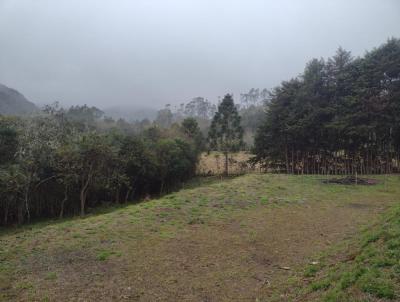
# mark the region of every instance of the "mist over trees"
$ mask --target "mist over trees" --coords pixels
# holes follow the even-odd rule
[[[168,103],[163,109],[159,110],[154,123],[160,127],[167,128],[176,123],[180,123],[184,119],[189,117],[195,119],[204,136],[208,135],[212,119],[217,111],[217,107],[221,101],[215,104],[202,97],[196,97],[186,103],[182,103],[177,106],[172,106]],[[239,115],[241,116],[241,125],[243,128],[243,139],[244,143],[243,148],[249,149],[253,146],[255,132],[262,123],[265,107],[268,105],[270,94],[267,89],[252,88],[246,93],[240,94],[240,102],[235,104]]]
[[[284,82],[272,91],[271,98],[263,123],[257,132],[254,149],[256,160],[271,168],[292,173],[332,173],[336,174],[363,173],[388,173],[399,169],[400,141],[400,40],[392,38],[379,47],[368,52],[362,57],[354,59],[348,51],[339,48],[334,56],[328,59],[313,59],[307,65],[302,75]]]
[[[186,103],[181,103],[177,106],[172,106],[168,104],[162,109],[158,111],[156,119],[153,121],[159,126],[165,128],[169,127],[175,122],[180,122],[186,118],[194,118],[197,122],[205,135],[210,123],[211,118],[213,117],[216,110],[216,105],[206,99],[202,97],[196,97]]]

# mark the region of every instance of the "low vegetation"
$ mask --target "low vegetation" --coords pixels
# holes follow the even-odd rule
[[[398,203],[400,186],[398,177],[377,177],[380,183],[370,186],[323,184],[325,177],[311,176],[293,176],[266,174],[251,174],[221,181],[218,177],[195,181],[181,191],[139,204],[100,209],[83,219],[72,218],[4,229],[0,235],[0,301],[69,301],[78,299],[128,301],[165,301],[214,299],[220,301],[290,301],[288,297],[306,295],[305,301],[333,298],[325,301],[342,301],[341,297],[359,292],[369,299],[376,297],[395,300],[399,294],[397,285],[398,271]],[[348,247],[355,247],[361,226],[367,230],[355,254],[346,255]],[[331,255],[332,264],[319,255]],[[389,207],[390,215],[382,216]],[[307,288],[307,292],[301,292],[302,287]],[[306,286],[300,282],[306,280]]]
[[[286,297],[291,300],[298,301],[322,301],[326,302],[341,301],[398,301],[400,297],[400,208],[397,199],[395,204],[380,217],[375,223],[368,225],[360,234],[349,240],[343,242],[334,248],[326,251],[315,261],[299,272],[290,288],[286,288]]]

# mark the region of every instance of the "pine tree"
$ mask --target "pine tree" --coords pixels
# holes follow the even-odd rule
[[[219,105],[218,110],[215,114],[212,121],[209,133],[209,139],[210,147],[223,153],[225,157],[225,170],[224,174],[228,176],[228,156],[230,152],[238,151],[243,145],[243,130],[240,124],[241,119],[235,106],[232,96],[233,95],[227,94]]]
[[[272,91],[272,98],[262,125],[258,130],[255,139],[254,152],[256,156],[255,160],[278,170],[284,170],[288,173],[353,174],[389,173],[400,169],[400,117],[400,40],[394,38],[377,48],[369,52],[363,57],[353,59],[350,52],[339,48],[334,56],[326,60],[313,59],[307,65],[302,75],[290,81],[286,81]]]

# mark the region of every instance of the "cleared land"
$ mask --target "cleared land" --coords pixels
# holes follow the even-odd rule
[[[84,219],[69,219],[59,222],[49,222],[3,231],[0,235],[0,300],[9,301],[318,301],[382,301],[399,298],[399,284],[398,258],[389,251],[399,251],[399,219],[400,179],[394,175],[374,186],[350,186],[322,183],[321,177],[253,174],[222,181],[207,181],[199,186],[185,189],[158,199],[89,216]],[[371,261],[376,258],[382,262],[370,262],[371,269],[352,276],[353,268],[364,266],[362,261]],[[381,296],[379,284],[390,289]],[[381,282],[376,286],[371,278],[377,275]]]
[[[209,153],[205,152],[201,155],[199,163],[197,167],[197,174],[202,175],[220,175],[224,173],[225,158],[222,152],[212,151]],[[260,168],[259,165],[252,166],[248,163],[249,159],[254,156],[250,153],[241,151],[242,152],[230,153],[229,156],[228,165],[228,169],[230,174],[237,175],[246,173],[251,172],[260,172]]]

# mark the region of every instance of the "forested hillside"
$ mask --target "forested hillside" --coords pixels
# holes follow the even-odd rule
[[[0,114],[7,115],[24,115],[29,114],[36,111],[37,107],[31,102],[26,99],[21,93],[2,84],[0,84]]]
[[[368,52],[363,57],[355,58],[346,50],[339,48],[334,56],[328,59],[313,59],[307,65],[302,75],[285,82],[273,90],[270,104],[262,125],[257,132],[254,149],[257,160],[272,169],[293,173],[347,174],[352,173],[387,173],[399,171],[400,141],[400,40],[393,38],[379,47]]]

